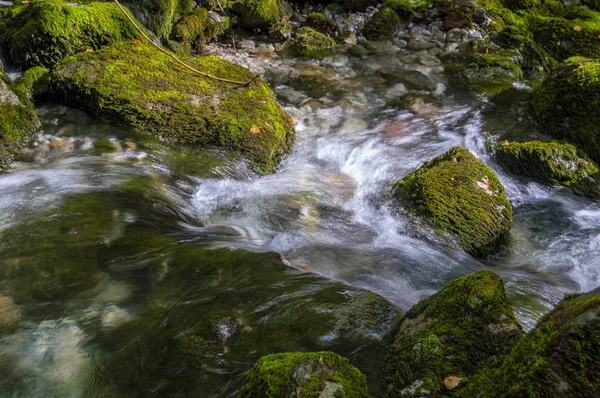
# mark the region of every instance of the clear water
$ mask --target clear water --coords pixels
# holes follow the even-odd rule
[[[0,176],[0,309],[19,318],[18,326],[0,336],[0,397],[153,396],[234,396],[252,362],[267,353],[297,350],[333,350],[348,357],[367,374],[372,394],[379,395],[377,373],[382,358],[381,327],[363,328],[352,322],[362,289],[380,294],[404,311],[454,278],[486,268],[501,274],[520,320],[527,329],[567,292],[590,290],[600,285],[600,210],[595,202],[574,196],[564,189],[545,186],[508,175],[491,158],[486,144],[497,138],[536,138],[533,128],[522,118],[523,87],[489,101],[449,85],[441,96],[444,102],[415,114],[384,107],[386,81],[373,78],[373,68],[391,63],[386,57],[366,61],[330,62],[324,66],[339,73],[344,91],[340,97],[306,105],[290,100],[290,90],[276,73],[271,79],[289,113],[295,117],[297,133],[295,148],[273,175],[258,177],[238,157],[215,150],[172,149],[135,132],[98,123],[79,111],[57,106],[39,106],[45,134],[11,171]],[[515,211],[510,239],[500,253],[482,262],[469,256],[451,238],[438,236],[426,226],[395,211],[389,188],[403,176],[455,145],[464,145],[499,174]],[[114,153],[95,155],[92,141],[108,137],[119,146]]]

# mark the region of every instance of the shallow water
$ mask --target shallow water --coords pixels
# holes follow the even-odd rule
[[[502,276],[520,321],[528,329],[567,292],[590,290],[600,285],[600,210],[594,202],[574,196],[567,191],[508,176],[492,159],[486,144],[499,138],[536,137],[518,105],[528,89],[524,86],[491,100],[468,93],[447,82],[443,74],[435,75],[443,103],[412,113],[384,107],[388,81],[373,78],[373,69],[394,64],[388,56],[366,60],[323,60],[321,66],[337,73],[342,90],[333,98],[312,99],[290,88],[275,71],[270,78],[287,111],[295,118],[297,133],[295,148],[272,176],[257,177],[239,157],[214,150],[175,150],[135,132],[98,123],[77,110],[51,105],[39,105],[45,133],[11,171],[0,176],[0,304],[20,320],[18,327],[0,337],[0,396],[234,396],[247,370],[263,354],[295,350],[333,350],[347,356],[368,375],[372,394],[378,394],[377,369],[382,360],[380,338],[395,311],[381,305],[373,310],[379,320],[366,326],[355,320],[366,290],[380,294],[404,311],[457,276],[491,268]],[[509,240],[498,254],[484,261],[470,257],[450,238],[437,236],[427,226],[394,210],[389,188],[402,177],[456,144],[466,146],[499,174],[514,209],[514,223]],[[118,150],[100,155],[94,148],[94,140],[110,138]],[[296,70],[313,70],[314,65],[304,65]]]

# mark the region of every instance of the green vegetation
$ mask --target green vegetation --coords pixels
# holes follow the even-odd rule
[[[197,8],[194,13],[179,20],[175,25],[171,34],[172,38],[179,41],[192,41],[201,37],[201,41],[204,41],[204,34],[206,19],[207,21],[208,11],[204,8]]]
[[[241,23],[244,28],[252,29],[257,28],[266,28],[279,22],[283,16],[282,4],[281,4],[280,0],[244,0],[241,4]]]
[[[533,118],[537,121],[542,131],[558,139],[562,139],[572,142],[584,151],[596,162],[600,162],[600,115],[598,111],[600,104],[600,65],[597,61],[578,58],[574,58],[567,61],[555,71],[553,75],[549,76],[535,89],[531,102],[531,110]]]
[[[417,170],[400,180],[394,187],[394,195],[400,199],[407,209],[425,217],[434,227],[457,236],[465,250],[475,256],[484,257],[496,249],[509,231],[512,224],[512,208],[505,195],[504,188],[493,171],[487,166],[476,159],[466,148],[454,147],[444,154],[426,163]]]
[[[366,385],[366,377],[357,369],[349,364],[348,360],[332,352],[315,352],[311,353],[285,353],[268,355],[259,359],[247,376],[243,385],[237,397],[241,398],[246,397],[294,397],[298,396],[316,398],[324,396],[326,390],[331,397],[368,397]]]
[[[338,32],[338,27],[334,20],[326,16],[321,13],[315,12],[311,12],[307,17],[306,26],[310,27],[319,32],[334,38]]]
[[[9,55],[13,62],[23,70],[33,66],[55,67],[62,59],[76,53],[88,50],[97,50],[105,46],[121,41],[130,41],[139,38],[139,34],[114,3],[91,3],[84,6],[75,5],[62,0],[33,0],[28,4],[23,5],[18,2],[10,8],[4,17],[0,21],[0,43],[9,48]]]
[[[293,50],[294,50],[301,55],[314,58],[320,58],[331,54],[337,45],[336,41],[328,36],[309,27],[302,27],[296,31],[295,36],[291,44]]]
[[[157,36],[162,39],[167,39],[171,32],[174,21],[178,15],[186,15],[192,12],[192,2],[188,0],[126,0],[125,3],[140,19],[144,21],[145,26]]]
[[[481,271],[474,274],[456,279],[431,297],[422,300],[405,314],[392,328],[388,336],[388,351],[386,357],[385,380],[385,393],[389,396],[419,396],[434,394],[444,387],[443,380],[450,375],[463,378],[470,376],[491,358],[499,360],[506,354],[522,332],[511,307],[502,281],[497,274],[490,271]]]
[[[566,143],[533,141],[520,143],[515,142],[499,145],[496,151],[496,157],[509,171],[515,174],[530,177],[542,182],[546,183],[563,185],[570,188],[577,194],[594,197],[600,197],[600,171],[595,163],[575,147]]]
[[[120,44],[97,52],[77,55],[67,60],[51,74],[50,89],[54,99],[82,108],[101,118],[140,129],[145,132],[159,136],[170,142],[185,144],[213,144],[240,151],[262,172],[272,172],[281,158],[290,148],[294,135],[292,123],[277,103],[269,87],[259,80],[249,87],[241,87],[199,76],[183,68],[172,59],[148,45]],[[199,70],[219,77],[240,81],[248,81],[254,77],[247,69],[208,55],[185,60]]]
[[[394,10],[386,7],[380,10],[370,19],[366,22],[362,31],[363,35],[368,39],[373,40],[390,39],[395,31],[400,19]]]
[[[475,375],[464,391],[460,391],[460,396],[469,397],[476,395],[486,397],[524,396],[537,398],[556,396],[581,397],[593,397],[600,389],[600,352],[597,348],[600,343],[600,291],[596,290],[586,294],[568,296],[550,313],[541,319],[536,329],[520,339],[512,348],[507,356],[493,366],[486,367]]]

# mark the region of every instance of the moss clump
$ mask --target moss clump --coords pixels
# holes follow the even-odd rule
[[[119,41],[130,41],[139,38],[139,34],[114,3],[93,3],[83,6],[76,5],[60,0],[32,0],[28,5],[16,4],[10,8],[5,18],[0,21],[0,41],[8,48],[10,57],[15,64],[24,69],[34,66],[43,66],[51,68],[57,65],[63,58],[88,49],[96,50]]]
[[[186,15],[192,11],[188,0],[130,0],[124,1],[131,10],[143,21],[145,26],[157,36],[162,39],[167,39],[170,34],[177,14]]]
[[[208,15],[208,11],[204,8],[198,8],[194,13],[179,20],[173,28],[171,35],[172,38],[179,41],[192,41],[200,38],[201,41],[204,41],[204,35],[205,25]]]
[[[14,91],[23,102],[31,101],[33,96],[38,92],[41,92],[45,90],[45,82],[48,75],[48,70],[43,67],[35,67],[27,70],[17,81],[14,87]]]
[[[280,0],[245,0],[241,6],[241,25],[245,28],[249,29],[262,28],[266,28],[279,22],[283,16],[282,5]]]
[[[573,56],[581,56],[593,58],[600,58],[600,46],[598,45],[600,33],[600,16],[593,19],[572,19],[535,16],[529,18],[529,28],[532,32],[534,41],[544,48],[551,56],[559,61],[562,61]]]
[[[37,129],[38,122],[37,117],[33,109],[33,105],[24,94],[24,90],[15,90],[12,84],[4,72],[0,70],[0,170],[6,167],[13,159],[15,155],[19,153],[32,138]]]
[[[124,43],[92,53],[77,55],[65,61],[50,77],[50,93],[53,99],[82,108],[99,117],[120,124],[130,126],[161,137],[170,142],[188,144],[213,144],[240,151],[249,158],[260,172],[272,172],[281,157],[290,149],[294,134],[292,123],[277,103],[271,90],[260,80],[245,88],[199,76],[179,66],[175,61],[148,45],[137,45]],[[240,81],[248,81],[254,77],[247,69],[208,55],[185,60],[198,70],[223,78]]]
[[[384,4],[384,8],[389,8],[396,12],[398,16],[403,16],[401,17],[412,15],[418,8],[412,1],[408,0],[386,0]]]
[[[547,77],[534,91],[531,102],[531,109],[532,115],[539,125],[542,131],[558,139],[570,141],[587,153],[596,163],[600,162],[600,63],[583,59],[571,59],[562,66],[556,69],[554,74]]]
[[[237,398],[250,397],[316,397],[323,396],[325,390],[333,397],[368,397],[366,385],[366,377],[357,369],[349,364],[348,360],[332,352],[314,352],[310,353],[285,353],[268,355],[259,359],[247,376]]]
[[[321,13],[315,12],[311,12],[307,17],[306,26],[310,27],[319,32],[327,35],[331,37],[335,37],[338,33],[338,29],[337,25],[334,20],[326,16]]]
[[[472,379],[467,389],[462,392],[461,396],[510,397],[594,397],[600,390],[600,352],[597,348],[600,344],[600,289],[586,294],[568,296],[550,313],[541,319],[536,329],[520,339],[507,356],[493,366],[486,367]]]
[[[572,189],[575,193],[586,196],[600,197],[600,171],[594,162],[572,145],[566,143],[533,141],[520,143],[514,142],[498,146],[496,153],[497,159],[512,173],[529,177],[545,183],[564,185]]]
[[[373,40],[390,39],[395,31],[397,26],[400,21],[398,16],[394,10],[390,8],[382,8],[368,21],[366,22],[362,31],[363,35],[368,39]]]
[[[479,161],[464,147],[454,147],[444,154],[426,163],[417,170],[400,180],[394,187],[394,195],[401,200],[408,209],[416,212],[426,218],[434,227],[457,236],[465,250],[475,256],[483,257],[491,253],[497,248],[512,226],[512,208],[505,195],[503,187],[492,169]]]
[[[421,396],[430,394],[444,388],[443,379],[449,376],[468,377],[491,358],[500,359],[510,348],[522,332],[511,307],[502,281],[497,274],[490,271],[481,271],[474,274],[456,279],[434,295],[421,301],[406,313],[390,331],[388,338],[388,351],[386,356],[385,379],[385,391],[388,396]],[[415,391],[407,392],[412,385]]]
[[[293,79],[289,84],[295,89],[303,92],[312,98],[319,98],[331,95],[335,96],[338,92],[335,83],[321,76],[315,76],[303,75]]]
[[[336,41],[328,36],[309,27],[302,27],[296,31],[296,33],[291,45],[293,49],[301,55],[313,58],[320,58],[331,54],[337,45]]]
[[[114,145],[111,141],[104,139],[98,139],[100,140],[95,140],[93,143],[93,153],[96,155],[101,155],[105,153],[110,153],[115,151],[116,149]]]

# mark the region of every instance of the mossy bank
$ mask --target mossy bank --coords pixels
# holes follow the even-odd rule
[[[92,53],[80,54],[66,60],[50,75],[49,90],[54,100],[82,108],[101,118],[121,125],[130,126],[151,134],[159,136],[169,142],[183,144],[216,145],[242,152],[261,173],[272,172],[283,155],[289,150],[294,138],[293,125],[276,101],[269,87],[259,79],[247,87],[219,81],[201,76],[183,68],[172,59],[149,45],[140,45],[124,43]],[[209,56],[186,59],[188,63],[202,72],[223,78],[245,82],[255,78],[248,70],[215,57]]]

